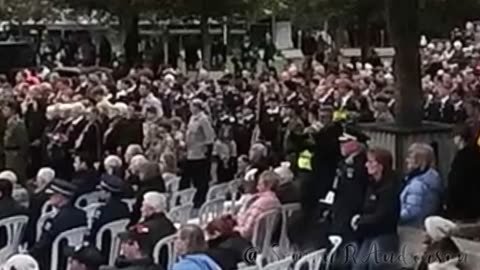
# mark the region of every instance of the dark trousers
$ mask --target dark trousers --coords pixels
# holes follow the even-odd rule
[[[355,263],[352,268],[352,270],[384,270],[397,269],[399,261],[398,252],[398,238],[396,234],[389,234],[387,235],[382,235],[372,238],[368,238],[362,241],[358,251]]]
[[[205,201],[209,186],[210,174],[210,163],[208,159],[204,159],[200,160],[187,160],[185,166],[184,175],[183,173],[181,188],[189,188],[193,183],[193,187],[197,189],[194,199],[194,204],[195,208],[200,208]]]

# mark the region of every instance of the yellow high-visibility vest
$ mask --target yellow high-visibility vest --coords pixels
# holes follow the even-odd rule
[[[346,110],[341,109],[334,111],[333,115],[333,119],[334,121],[338,121],[347,120],[348,116],[348,111]]]
[[[301,152],[298,159],[297,165],[299,169],[311,171],[312,169],[311,163],[313,155],[309,150],[304,150],[306,151]]]

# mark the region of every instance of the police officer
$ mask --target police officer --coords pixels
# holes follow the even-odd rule
[[[332,209],[332,233],[343,236],[344,242],[352,241],[354,235],[349,223],[352,217],[360,212],[368,183],[368,173],[365,166],[366,162],[366,156],[364,143],[368,141],[368,137],[358,132],[350,130],[340,137],[342,159],[337,168],[337,174],[332,187],[334,193]]]
[[[356,242],[354,231],[349,224],[353,217],[361,212],[368,184],[368,173],[365,166],[366,162],[366,148],[363,144],[367,142],[369,138],[361,133],[349,130],[340,137],[342,159],[337,168],[337,175],[333,183],[332,192],[330,192],[326,199],[332,203],[330,219],[331,217],[330,232],[331,235],[340,235],[343,239],[344,245],[338,250],[337,262],[344,267],[348,267],[348,256],[349,244]]]
[[[102,226],[111,222],[130,217],[130,212],[127,204],[121,201],[123,196],[124,184],[123,180],[113,175],[106,175],[106,174],[101,177],[100,188],[103,192],[103,198],[106,202],[105,205],[98,208],[95,214],[90,234],[90,239],[93,240],[96,238],[97,233]]]
[[[92,246],[81,246],[69,251],[68,249],[67,254],[69,254],[68,259],[68,268],[66,269],[73,270],[97,270],[101,268],[99,267],[107,263],[105,259],[102,255],[99,250]]]
[[[34,244],[29,253],[39,262],[41,269],[49,269],[50,265],[51,251],[53,242],[57,236],[66,231],[72,229],[77,228],[82,226],[86,226],[86,215],[82,210],[75,208],[72,199],[77,187],[63,180],[55,179],[49,185],[47,191],[51,195],[49,199],[50,203],[59,211],[56,215],[46,221],[42,229],[42,234],[39,241]],[[58,269],[64,269],[65,265],[60,265]],[[63,260],[59,260],[60,264],[65,262]]]

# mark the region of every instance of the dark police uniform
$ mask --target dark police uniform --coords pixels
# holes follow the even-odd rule
[[[109,175],[103,175],[100,185],[101,189],[102,189],[112,194],[110,198],[106,203],[106,204],[98,208],[95,214],[91,230],[90,237],[93,241],[96,237],[97,233],[102,226],[111,222],[120,220],[121,219],[128,219],[130,216],[130,212],[128,207],[126,203],[122,202],[121,198],[122,198],[124,187],[123,180],[115,176]]]
[[[42,269],[49,269],[51,256],[52,244],[56,237],[62,233],[71,229],[86,226],[86,216],[84,211],[76,208],[70,202],[60,209],[56,216],[46,221],[42,230],[42,235],[39,241],[34,244],[29,253],[38,261]],[[51,193],[63,195],[70,198],[74,195],[75,186],[62,180],[55,179],[50,185],[48,189]],[[58,269],[64,269],[64,265],[60,265]],[[64,260],[59,260],[60,264],[64,263]]]
[[[337,177],[334,183],[335,199],[332,208],[332,222],[331,233],[341,235],[345,242],[352,241],[354,234],[350,225],[353,216],[361,212],[368,183],[368,173],[365,166],[366,162],[366,154],[361,152],[342,160],[339,165],[337,171]]]

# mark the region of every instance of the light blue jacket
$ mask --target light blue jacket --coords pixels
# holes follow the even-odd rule
[[[215,262],[207,255],[203,254],[197,254],[193,255],[188,255],[180,259],[180,261],[174,264],[173,269],[174,270],[221,270],[220,266]]]
[[[400,225],[419,227],[423,227],[424,220],[431,215],[437,214],[441,207],[442,194],[444,188],[438,172],[432,168],[427,171],[408,180],[400,196],[401,208]]]

